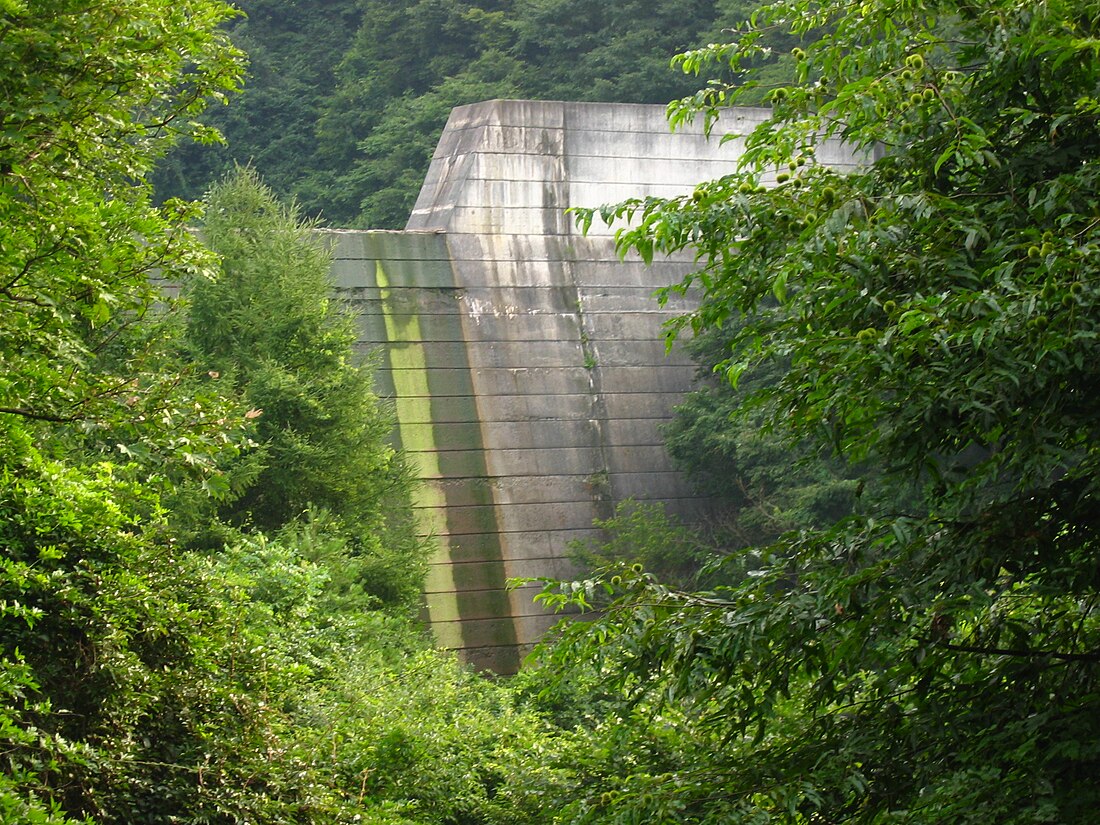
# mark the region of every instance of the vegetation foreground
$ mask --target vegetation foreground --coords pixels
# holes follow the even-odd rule
[[[774,116],[747,137],[741,171],[672,200],[639,200],[577,215],[579,222],[631,218],[618,244],[645,257],[694,250],[700,269],[669,291],[698,290],[702,305],[669,334],[694,333],[703,371],[718,370],[670,428],[670,445],[687,471],[728,504],[728,521],[707,535],[688,533],[642,507],[618,513],[605,546],[577,548],[592,577],[544,590],[547,602],[601,608],[594,621],[567,625],[516,679],[495,683],[469,673],[424,641],[413,620],[426,549],[414,536],[408,503],[411,481],[365,369],[351,360],[352,323],[327,297],[328,260],[296,208],[282,205],[250,169],[235,170],[202,203],[154,203],[147,177],[175,141],[217,139],[202,113],[241,85],[244,59],[224,32],[235,11],[219,0],[0,0],[0,694],[0,822],[23,823],[858,823],[1093,823],[1100,808],[1100,578],[1096,377],[1100,363],[1100,4],[780,1],[760,10],[731,39],[677,58],[688,74],[724,77],[670,107],[673,125],[766,94]],[[822,137],[840,137],[867,153],[864,169],[842,177],[814,161]],[[793,80],[777,86],[767,43],[785,43]],[[166,297],[162,282],[182,285],[182,300]]]

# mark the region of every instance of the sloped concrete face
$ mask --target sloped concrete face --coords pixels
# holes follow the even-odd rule
[[[336,284],[360,315],[362,349],[382,349],[379,391],[394,398],[401,442],[424,480],[417,504],[423,530],[439,542],[425,594],[428,618],[439,642],[481,668],[514,672],[522,656],[557,619],[532,602],[537,585],[506,589],[508,579],[570,575],[568,544],[597,536],[592,520],[610,516],[616,503],[627,498],[664,502],[671,512],[692,518],[703,506],[668,460],[659,430],[690,385],[695,366],[680,352],[665,353],[662,324],[691,307],[685,300],[660,307],[652,292],[679,281],[692,267],[690,260],[621,261],[608,229],[594,226],[588,238],[575,229],[565,209],[648,195],[671,196],[690,191],[696,182],[731,172],[738,156],[736,142],[722,146],[696,132],[669,133],[662,106],[492,101],[454,109],[405,232],[332,232]],[[722,131],[750,128],[768,113],[747,108],[722,123]],[[853,162],[842,148],[830,147],[830,160],[839,166]]]

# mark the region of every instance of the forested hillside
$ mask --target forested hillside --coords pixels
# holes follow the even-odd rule
[[[227,108],[213,110],[207,119],[226,134],[228,146],[183,146],[161,165],[156,178],[159,195],[197,197],[234,162],[251,164],[280,196],[296,198],[307,215],[321,216],[332,227],[401,228],[407,219],[439,135],[452,106],[495,98],[664,103],[694,90],[695,81],[669,66],[671,55],[693,45],[722,39],[721,30],[746,18],[752,6],[744,0],[672,0],[668,2],[560,0],[316,0],[308,3],[289,0],[240,0],[245,15],[228,26],[234,42],[249,54],[250,65],[243,95]]]

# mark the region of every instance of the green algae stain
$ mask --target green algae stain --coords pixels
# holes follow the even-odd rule
[[[396,315],[390,281],[380,260],[376,263],[375,280],[380,291],[382,311],[389,345],[387,349],[391,369],[399,434],[402,444],[421,479],[439,479],[441,475],[431,423],[430,399],[426,358],[418,317],[414,315]],[[431,561],[425,586],[428,593],[428,614],[438,641],[444,647],[457,649],[463,646],[458,602],[450,556],[449,539],[444,518],[446,503],[443,492],[429,482],[420,485],[416,497],[421,529],[438,540],[439,546]]]
[[[414,290],[395,289],[382,261],[375,261],[375,282],[379,289],[399,436],[417,475],[423,482],[416,504],[421,531],[440,540],[425,583],[427,615],[438,643],[451,649],[499,648],[494,668],[514,673],[519,664],[515,622],[505,584],[505,571],[496,511],[487,486],[485,508],[471,508],[464,499],[459,504],[448,499],[447,481],[460,478],[464,484],[487,476],[476,403],[463,341],[461,320],[457,314],[425,316],[429,328],[423,327]],[[476,426],[476,436],[458,450],[442,449],[433,413],[432,388],[446,395],[451,415],[469,405],[470,423]],[[430,349],[423,336],[435,341],[440,331],[430,324],[448,326],[441,340],[457,344],[465,367],[431,371],[429,367]],[[396,282],[406,286],[423,280],[416,261],[389,261],[385,265],[401,268]],[[462,545],[473,537],[463,534],[462,528],[477,529],[475,554]],[[444,272],[436,271],[430,288],[444,287]]]

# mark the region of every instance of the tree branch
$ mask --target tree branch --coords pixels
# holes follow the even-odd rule
[[[14,408],[0,407],[0,414],[8,414],[17,415],[28,419],[53,422],[58,423],[70,423],[79,420],[80,416],[62,416],[46,413],[41,413],[22,408]]]
[[[948,650],[987,655],[999,655],[1016,657],[1051,658],[1066,661],[1091,662],[1100,662],[1100,652],[1086,653],[1066,653],[1026,649],[987,648],[978,646],[964,645],[941,642],[940,646]]]

